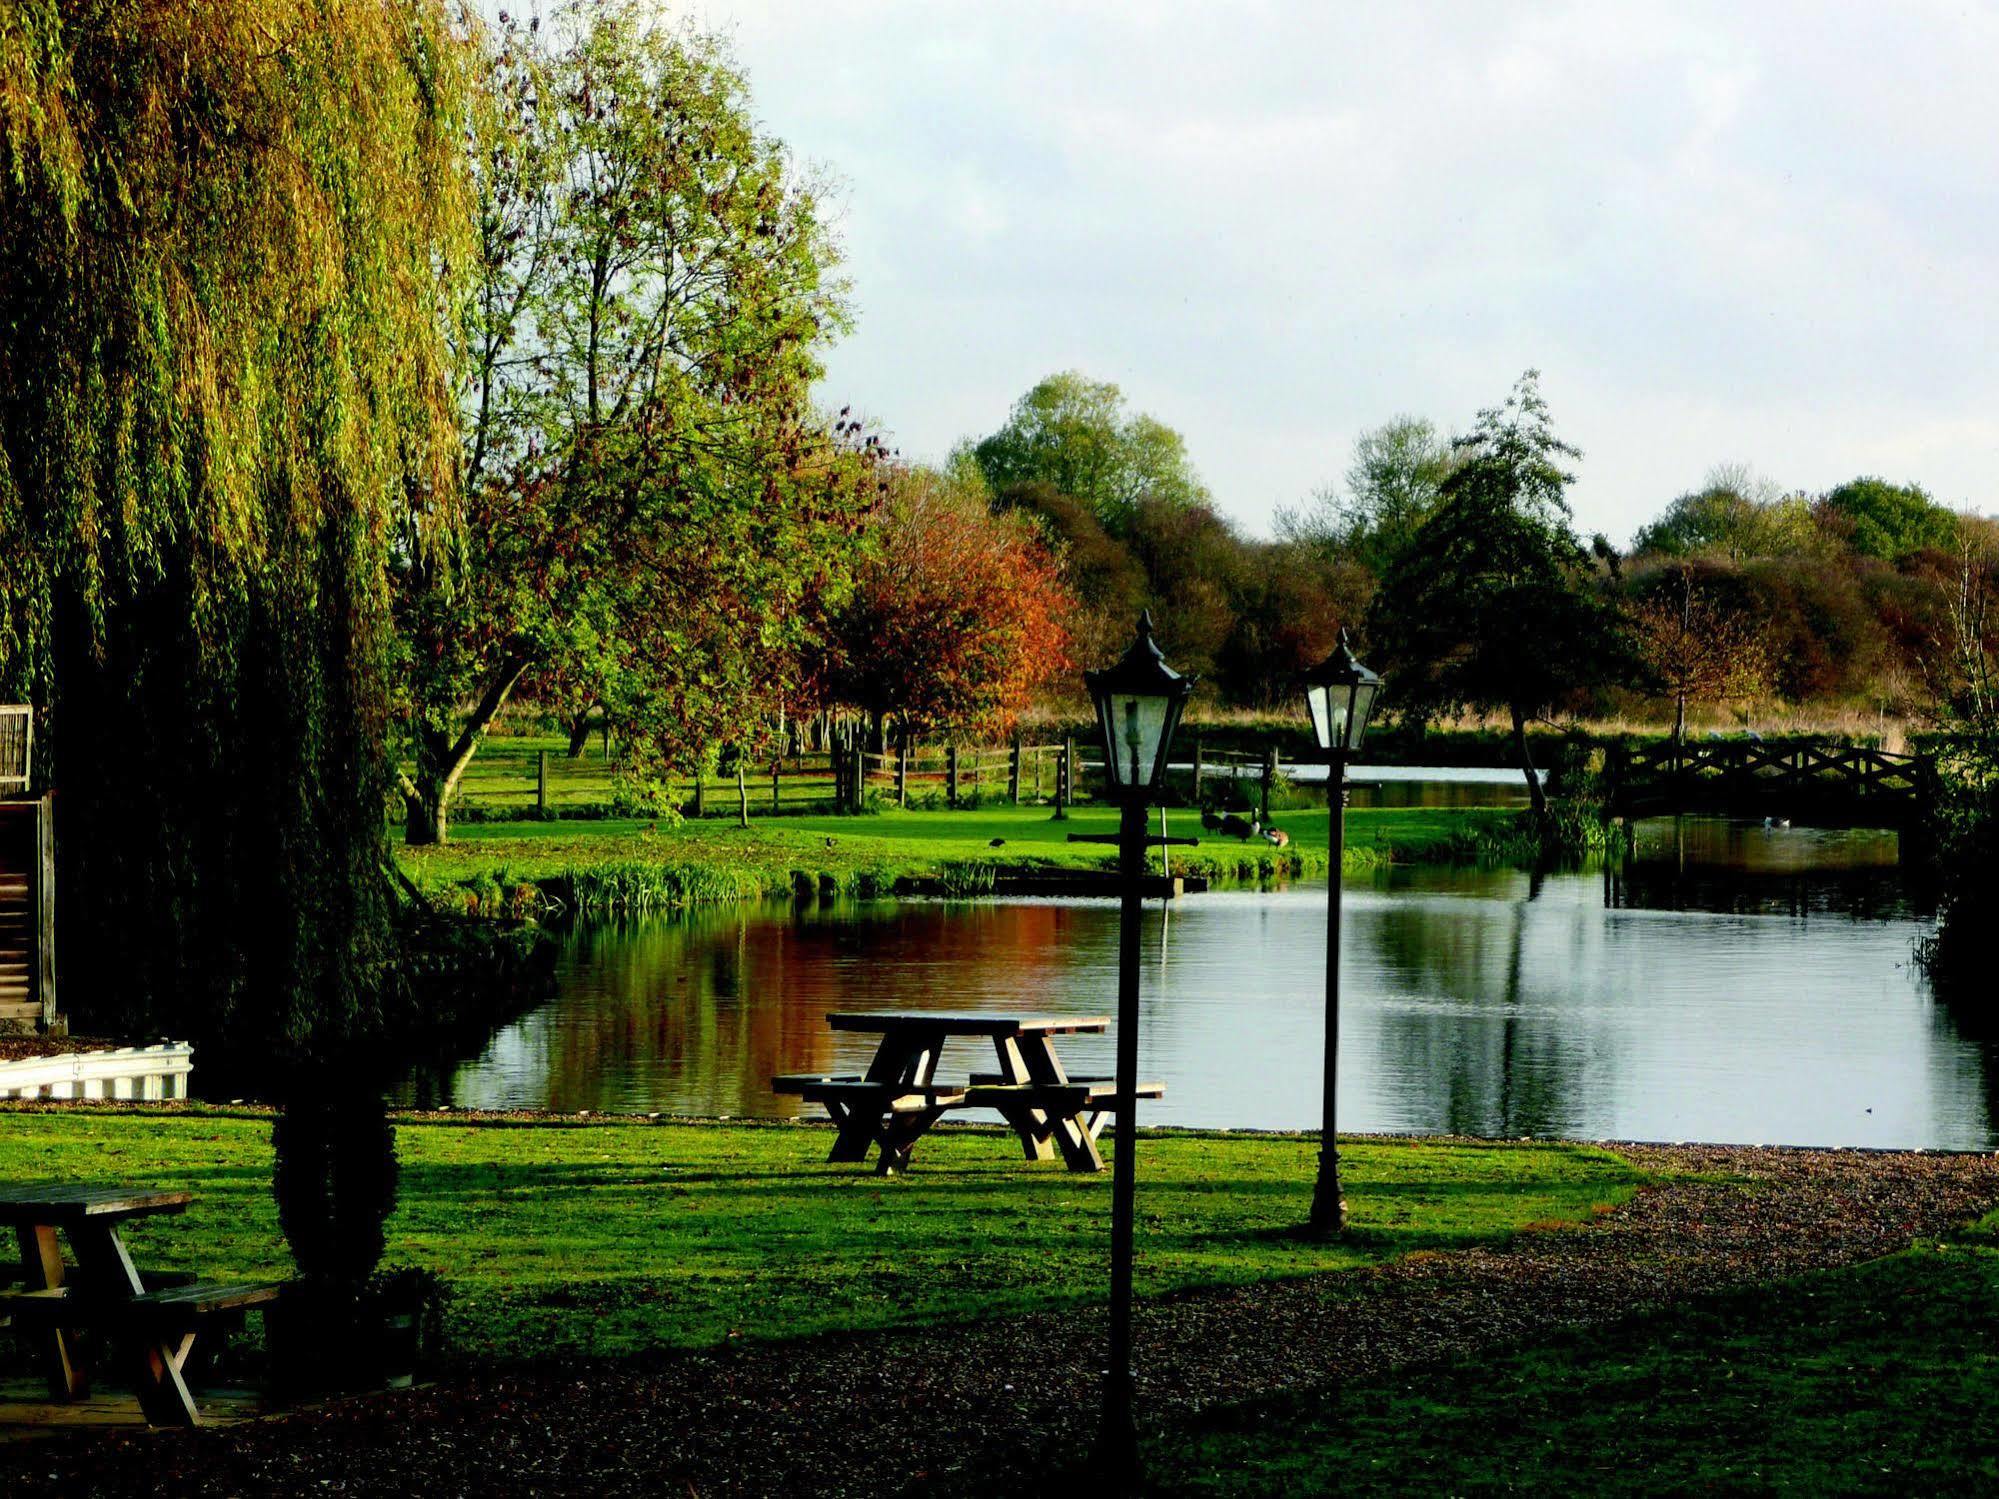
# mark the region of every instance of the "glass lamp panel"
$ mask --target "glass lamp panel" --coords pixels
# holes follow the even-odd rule
[[[1346,748],[1351,752],[1357,752],[1361,747],[1379,689],[1379,681],[1364,681],[1354,685],[1351,711],[1345,728]]]
[[[1330,750],[1335,743],[1330,702],[1332,689],[1323,685],[1313,685],[1308,687],[1306,692],[1308,707],[1316,739],[1321,750]]]
[[[1156,762],[1152,782],[1156,789],[1166,786],[1169,769],[1171,745],[1186,706],[1187,693],[1178,692],[1164,699],[1165,713],[1156,751]]]
[[[1113,761],[1116,767],[1114,778],[1119,785],[1135,789],[1151,786],[1157,773],[1160,752],[1168,723],[1170,702],[1165,696],[1119,693],[1110,696]]]
[[[1115,714],[1110,693],[1101,691],[1094,694],[1093,700],[1099,729],[1100,741],[1104,752],[1107,778],[1112,786],[1123,786],[1125,773],[1118,754],[1114,729]]]

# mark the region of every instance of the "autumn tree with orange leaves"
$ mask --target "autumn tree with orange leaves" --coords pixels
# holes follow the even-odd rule
[[[1697,585],[1690,569],[1677,568],[1631,609],[1638,649],[1660,692],[1673,706],[1673,741],[1684,742],[1689,704],[1752,696],[1767,687],[1770,674],[1768,651],[1757,621],[1740,610],[1730,609]]]
[[[865,714],[875,737],[947,730],[996,735],[1008,732],[1037,690],[1071,669],[1071,618],[1076,605],[1060,578],[1059,564],[1030,518],[1017,513],[995,514],[976,475],[909,467],[893,475],[848,602],[836,618],[823,689],[830,700]]]

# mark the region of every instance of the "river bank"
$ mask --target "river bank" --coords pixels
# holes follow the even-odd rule
[[[1985,1417],[1999,1375],[1982,1333],[1999,1309],[1999,1166],[1991,1157],[1690,1147],[1506,1147],[1479,1142],[1354,1140],[1344,1149],[1357,1230],[1345,1246],[1310,1246],[1282,1232],[1309,1195],[1310,1137],[1146,1136],[1140,1167],[1139,1400],[1154,1492],[1245,1493],[1517,1488],[1629,1493],[1702,1486],[1809,1491],[1975,1490],[1995,1477]],[[542,1318],[543,1353],[526,1364],[503,1356],[420,1390],[361,1399],[223,1431],[73,1436],[35,1444],[9,1492],[155,1492],[164,1475],[191,1494],[287,1491],[696,1493],[1073,1492],[1094,1425],[1101,1352],[1102,1184],[997,1158],[998,1138],[952,1131],[930,1164],[894,1183],[815,1167],[823,1129],[497,1121],[408,1124],[396,1250],[413,1251],[409,1225],[452,1200],[425,1253],[477,1264],[483,1247],[508,1251],[485,1275]],[[212,1111],[12,1117],[0,1142],[0,1175],[43,1164],[164,1173],[169,1149],[205,1195],[241,1194],[222,1242],[246,1242],[268,1226],[252,1210],[261,1119]],[[847,1253],[876,1296],[804,1338],[740,1314],[764,1281],[858,1233]],[[601,1237],[675,1294],[663,1322],[717,1310],[695,1345],[605,1359],[597,1329],[648,1304],[633,1286],[606,1300],[595,1221],[628,1226]],[[1070,1293],[1054,1302],[1006,1272],[1056,1252]],[[804,1189],[823,1239],[759,1209]],[[1228,1273],[1175,1284],[1162,1272],[1207,1247]],[[961,1300],[911,1322],[909,1296],[926,1288]],[[563,1319],[593,1334],[582,1346],[546,1336]],[[761,1237],[761,1269],[730,1253]],[[842,1221],[823,1220],[837,1193],[856,1209]],[[483,1142],[494,1154],[476,1169],[460,1153]],[[1303,1254],[1349,1256],[1313,1269]]]
[[[397,849],[398,864],[417,887],[442,904],[489,913],[528,914],[545,907],[584,911],[625,911],[808,893],[878,896],[894,895],[899,882],[938,881],[951,893],[980,894],[1000,869],[1114,869],[1115,854],[1103,845],[1069,843],[1070,834],[1104,834],[1116,831],[1116,811],[1083,805],[1059,821],[1042,807],[997,807],[968,811],[883,812],[859,816],[797,816],[753,821],[747,829],[716,819],[680,823],[637,820],[461,823],[448,846]],[[1501,807],[1376,807],[1349,810],[1343,867],[1351,871],[1385,864],[1503,859],[1519,853],[1520,813]],[[1191,810],[1166,813],[1169,833],[1202,838],[1200,846],[1170,850],[1170,869],[1220,882],[1265,882],[1325,875],[1329,856],[1327,815],[1322,805],[1276,809],[1271,817],[1287,844],[1204,831]],[[1154,852],[1155,870],[1168,863]]]

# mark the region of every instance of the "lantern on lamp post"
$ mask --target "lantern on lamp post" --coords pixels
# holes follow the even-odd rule
[[[1345,1227],[1345,1205],[1339,1182],[1336,1119],[1340,947],[1342,906],[1341,891],[1348,758],[1359,751],[1381,686],[1381,678],[1355,657],[1343,628],[1336,648],[1326,660],[1305,675],[1307,704],[1319,751],[1328,768],[1329,838],[1329,890],[1322,1137],[1309,1229],[1317,1234],[1336,1235]]]
[[[1171,742],[1196,681],[1169,668],[1154,640],[1149,610],[1140,617],[1134,642],[1116,666],[1084,674],[1104,749],[1107,793],[1120,807],[1120,827],[1115,839],[1071,834],[1071,841],[1115,841],[1118,847],[1121,899],[1115,1117],[1118,1131],[1113,1167],[1111,1347],[1105,1386],[1098,1464],[1121,1483],[1135,1481],[1137,1465],[1131,1350],[1139,965],[1146,848],[1153,843],[1192,844],[1192,839],[1147,838],[1148,807],[1162,800]]]
[[[1160,799],[1171,741],[1195,682],[1168,667],[1155,640],[1148,610],[1140,616],[1135,640],[1115,667],[1084,673],[1106,753],[1106,775],[1113,797],[1124,805],[1142,808]]]

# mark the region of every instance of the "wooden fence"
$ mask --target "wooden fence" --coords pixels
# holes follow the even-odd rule
[[[830,748],[727,763],[702,777],[669,779],[664,792],[687,815],[777,815],[815,810],[850,812],[869,804],[962,806],[996,802],[1052,804],[1073,799],[1073,747],[1067,744],[917,745],[884,753],[853,750],[837,742]],[[456,813],[503,819],[601,815],[616,793],[616,762],[594,756],[586,760],[545,748],[513,746],[496,739],[481,752],[455,801]],[[402,814],[399,798],[389,807],[392,821]]]
[[[931,801],[955,808],[965,804],[1003,800],[1016,805],[1027,803],[1066,803],[1073,800],[1073,746],[1068,744],[1029,744],[1017,742],[1003,747],[902,745],[882,754],[862,753],[859,802],[874,792],[900,808]]]

